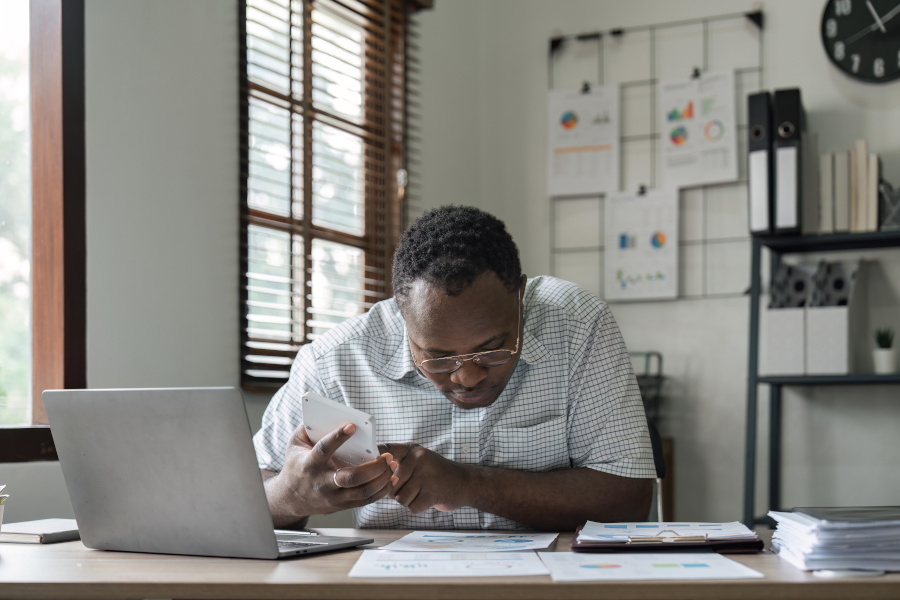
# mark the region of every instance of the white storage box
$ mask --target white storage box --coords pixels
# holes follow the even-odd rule
[[[772,308],[765,310],[763,321],[764,325],[763,338],[765,342],[761,352],[761,375],[802,375],[805,371],[805,310],[802,306],[791,308]]]
[[[832,374],[839,375],[858,373],[862,371],[859,359],[862,348],[867,337],[865,285],[863,280],[864,262],[834,263],[843,267],[844,284],[848,286],[843,296],[847,304],[838,306],[809,306],[806,315],[806,373],[812,375]]]

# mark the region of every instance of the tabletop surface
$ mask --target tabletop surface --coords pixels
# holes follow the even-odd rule
[[[355,549],[277,560],[230,559],[129,553],[90,550],[79,541],[50,544],[0,544],[0,598],[236,598],[268,598],[373,600],[442,599],[450,598],[523,600],[545,598],[628,598],[632,599],[743,598],[900,598],[900,573],[871,578],[823,579],[799,570],[767,551],[757,554],[729,555],[735,560],[766,575],[763,579],[741,580],[594,582],[554,583],[549,576],[445,578],[348,578],[348,573],[364,549],[378,548],[410,532],[405,530],[318,529],[323,534],[373,537],[376,543]],[[548,550],[568,551],[573,533],[562,533]]]

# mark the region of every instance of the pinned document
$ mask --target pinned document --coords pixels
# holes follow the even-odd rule
[[[657,116],[661,131],[658,146],[660,187],[675,188],[737,180],[738,174],[734,71],[705,72],[697,77],[681,80],[663,81],[658,85]]]
[[[619,86],[612,84],[593,87],[587,91],[569,90],[552,90],[548,96],[548,142],[547,195],[554,196],[594,194],[615,192],[619,190],[619,158],[620,154],[619,131]]]

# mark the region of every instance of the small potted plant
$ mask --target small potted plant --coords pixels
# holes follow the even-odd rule
[[[892,347],[894,336],[893,328],[888,327],[877,329],[874,334],[876,345],[873,354],[874,369],[876,374],[890,374],[895,372],[896,366],[896,362],[895,349]]]

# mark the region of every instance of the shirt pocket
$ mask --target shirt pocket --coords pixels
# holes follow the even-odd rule
[[[569,467],[570,463],[566,430],[566,417],[562,416],[538,424],[525,427],[501,427],[494,430],[494,455],[493,466],[520,470],[540,472]]]

